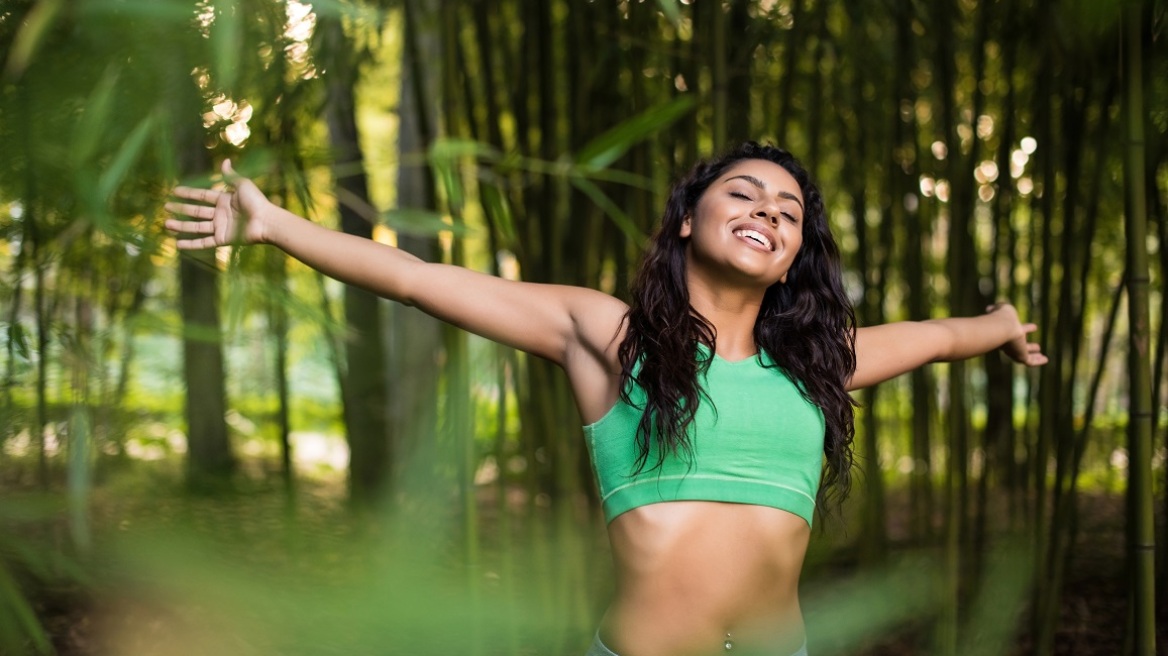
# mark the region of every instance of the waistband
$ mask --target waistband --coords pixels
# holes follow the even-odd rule
[[[599,630],[594,635],[594,639],[585,656],[620,656],[612,651],[604,644],[599,635]],[[789,656],[808,656],[806,639],[801,648]]]

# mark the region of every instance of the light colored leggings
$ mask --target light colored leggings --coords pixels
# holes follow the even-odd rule
[[[594,636],[593,642],[585,656],[620,656],[612,651],[602,642],[598,631]],[[808,656],[806,641],[803,646],[791,656]]]

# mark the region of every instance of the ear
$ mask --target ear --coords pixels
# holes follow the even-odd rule
[[[692,224],[690,215],[686,215],[680,228],[679,233],[680,238],[688,238],[692,233]]]

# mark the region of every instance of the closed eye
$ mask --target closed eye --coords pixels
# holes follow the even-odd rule
[[[732,191],[728,193],[731,196],[742,200],[751,201],[752,199],[748,196],[740,192]]]
[[[798,224],[800,220],[795,216],[789,213],[783,212],[782,215],[788,220],[793,223]]]

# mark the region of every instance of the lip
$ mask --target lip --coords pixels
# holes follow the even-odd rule
[[[777,238],[772,229],[765,224],[753,221],[748,221],[733,225],[730,230],[733,237],[745,243],[752,248],[761,252],[771,253],[777,249]],[[771,249],[748,238],[740,237],[734,233],[740,230],[747,230],[747,229],[756,231],[767,236],[772,244]]]

